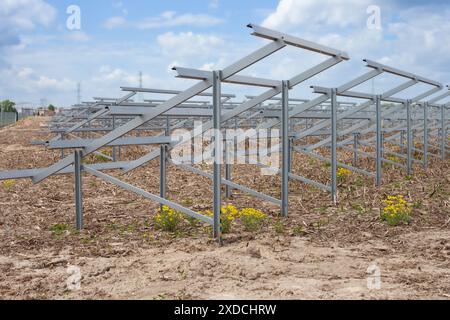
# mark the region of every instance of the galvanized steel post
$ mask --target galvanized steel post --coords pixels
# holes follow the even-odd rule
[[[214,196],[213,205],[214,216],[213,219],[213,236],[221,242],[221,223],[220,219],[221,211],[221,158],[223,154],[222,151],[221,126],[221,71],[213,71],[213,117],[214,139],[214,164],[213,187]]]
[[[288,217],[288,205],[289,171],[289,152],[290,154],[289,147],[290,149],[289,142],[289,81],[282,81],[282,106],[281,113],[282,111],[281,120],[282,156],[282,165],[281,172],[282,170],[281,193],[282,202],[281,209],[281,217]]]
[[[405,131],[403,130],[401,130],[400,136],[401,152],[403,154],[405,150]]]
[[[166,199],[166,195],[167,177],[167,145],[161,145],[160,148],[160,197],[164,199]]]
[[[293,138],[289,138],[289,146],[288,151],[289,149],[288,158],[288,164],[289,162],[288,172],[291,173],[292,171],[292,166],[294,150],[294,140]]]
[[[63,159],[65,157],[64,150],[65,149],[61,148],[61,159]],[[61,140],[64,140],[65,138],[65,136],[63,132],[61,135]]]
[[[337,89],[333,88],[330,93],[331,95],[331,154],[331,189],[332,199],[334,203],[337,203],[337,106],[338,108],[337,101]]]
[[[116,154],[116,146],[113,146],[113,155],[112,153],[113,162],[116,162],[117,161]],[[115,117],[116,116],[112,115],[112,125],[113,131],[116,127],[115,126],[116,120],[115,122]]]
[[[411,101],[407,100],[405,104],[406,108],[407,118],[407,174],[410,175],[412,174],[412,162],[413,134],[412,129],[411,108]]]
[[[441,156],[442,160],[445,160],[446,156],[446,136],[445,117],[444,119],[445,113],[445,107],[443,104],[441,107]]]
[[[382,180],[382,147],[383,149],[382,142],[382,121],[381,100],[381,96],[377,95],[375,98],[376,114],[376,185],[380,187]]]
[[[425,168],[427,167],[428,163],[428,134],[429,136],[428,129],[428,104],[426,101],[423,105],[424,110],[424,137],[423,135],[424,141],[424,151],[423,164]]]
[[[231,142],[227,141],[225,141],[225,179],[229,181],[231,181],[232,177],[232,165],[231,152],[234,147],[234,146]],[[226,185],[225,186],[225,196],[228,200],[232,195],[231,188],[228,184]]]
[[[353,135],[353,166],[357,166],[359,161],[358,154],[359,136],[360,135],[358,132],[354,132]]]
[[[82,192],[82,154],[80,150],[76,150],[74,153],[74,165],[75,187],[75,198],[76,220],[76,226],[77,230],[83,230],[83,215]]]

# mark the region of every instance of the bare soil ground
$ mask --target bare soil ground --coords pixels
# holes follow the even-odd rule
[[[450,297],[450,164],[433,158],[427,172],[417,165],[413,178],[391,165],[385,166],[383,187],[375,188],[373,180],[354,174],[344,179],[339,185],[339,204],[331,203],[329,194],[295,182],[291,183],[290,218],[277,219],[278,207],[237,192],[228,201],[239,208],[254,207],[270,215],[270,219],[259,233],[247,233],[238,222],[226,236],[222,247],[212,240],[210,229],[201,224],[186,222],[178,232],[172,234],[156,230],[153,223],[157,205],[87,174],[83,175],[85,230],[79,234],[74,228],[73,176],[69,175],[52,177],[37,185],[28,180],[19,180],[0,185],[0,298],[9,299],[446,299]],[[61,153],[30,145],[30,140],[44,140],[50,137],[41,126],[46,118],[25,120],[14,126],[0,130],[0,170],[45,167],[58,160]],[[168,193],[171,199],[197,211],[211,209],[212,198],[211,181],[169,166]],[[381,202],[387,195],[404,195],[414,207],[411,223],[392,227],[380,221]],[[279,178],[260,176],[258,168],[250,166],[234,166],[233,180],[271,195],[279,196]],[[157,195],[159,186],[159,161],[157,160],[129,174],[109,173]],[[326,183],[329,169],[320,162],[297,155],[292,171]],[[374,263],[380,268],[382,282],[379,291],[367,288],[367,268]],[[70,275],[67,271],[68,266],[79,266],[82,276],[80,290],[68,290],[66,282]],[[137,149],[126,150],[125,157],[135,158],[145,150]],[[351,155],[342,154],[342,162],[351,159]],[[370,167],[373,163],[363,159],[363,166]]]

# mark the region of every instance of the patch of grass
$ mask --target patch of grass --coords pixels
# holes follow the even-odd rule
[[[322,219],[318,221],[313,224],[314,227],[319,231],[330,222],[326,221],[328,220],[322,220]]]
[[[95,236],[83,235],[80,240],[82,244],[87,244],[85,245],[95,243],[97,238]]]
[[[423,204],[422,200],[417,200],[419,201],[415,201],[412,205],[413,208],[415,209],[419,209],[423,208]]]
[[[189,206],[193,205],[194,201],[190,198],[188,198],[184,200],[183,199],[182,204],[185,206]]]
[[[160,229],[164,231],[171,232],[175,232],[182,221],[183,217],[182,213],[179,212],[167,206],[163,206],[160,211],[155,217],[155,225],[157,229]]]
[[[169,298],[164,294],[161,294],[157,295],[157,296],[152,299],[154,300],[168,300]]]
[[[329,208],[325,207],[318,207],[320,208],[315,208],[314,210],[316,213],[323,214],[327,213],[327,209]]]
[[[50,230],[53,234],[55,236],[59,237],[63,235],[68,231],[69,231],[69,226],[66,224],[54,224],[50,229]]]
[[[353,204],[351,205],[354,210],[356,210],[359,215],[362,215],[368,213],[369,211],[366,207],[360,204]]]
[[[199,220],[195,218],[190,216],[186,216],[186,218],[185,218],[188,222],[191,227],[194,227],[198,225]]]
[[[401,163],[401,162],[400,158],[399,158],[395,156],[391,155],[390,157],[389,155],[387,159],[393,162],[397,163]]]
[[[8,180],[6,180],[2,182],[2,187],[6,192],[10,192],[15,184],[16,184],[16,180],[12,179]]]
[[[397,196],[390,196],[383,200],[384,205],[385,205],[381,214],[381,220],[385,222],[391,226],[396,226],[402,223],[409,223],[411,219],[411,210],[410,206],[401,194]]]
[[[284,234],[285,232],[285,227],[283,223],[284,222],[279,219],[278,218],[275,222],[274,220],[274,228],[276,233],[279,234]]]
[[[152,233],[148,232],[144,232],[142,235],[144,241],[149,242],[153,242],[155,241],[155,237]]]
[[[342,182],[346,177],[351,175],[352,173],[353,172],[345,168],[338,168],[337,173],[337,178],[339,182]]]
[[[107,225],[107,229],[111,231],[114,231],[119,229],[119,227],[116,223],[112,222]]]
[[[230,204],[221,207],[220,217],[221,225],[221,230],[222,234],[225,234],[230,233],[234,222],[236,218],[240,217],[241,215],[236,207]],[[203,214],[209,217],[213,217],[214,213],[210,210],[206,210]]]
[[[392,187],[396,189],[402,188],[400,187],[402,186],[401,182],[394,182],[393,184],[392,182]]]
[[[240,211],[239,215],[240,219],[244,225],[244,228],[248,231],[252,232],[259,231],[262,227],[265,221],[267,220],[268,216],[262,212],[256,209],[252,208],[245,208]]]
[[[364,185],[364,179],[362,177],[358,176],[355,180],[354,184],[359,187],[365,186]]]
[[[304,236],[306,235],[306,231],[305,231],[304,227],[305,226],[299,225],[293,228],[293,232],[294,236]]]

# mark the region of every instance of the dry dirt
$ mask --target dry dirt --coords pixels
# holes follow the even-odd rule
[[[74,230],[73,176],[54,176],[35,186],[28,180],[19,180],[0,185],[0,298],[9,299],[450,299],[450,164],[434,159],[427,172],[417,165],[413,178],[391,166],[385,166],[383,187],[377,189],[370,179],[354,174],[339,184],[339,204],[333,205],[328,194],[295,182],[291,183],[290,218],[281,220],[277,218],[278,208],[238,192],[228,202],[240,208],[255,206],[271,216],[260,233],[249,233],[237,222],[221,247],[212,240],[210,230],[201,224],[186,222],[177,233],[171,234],[154,229],[153,221],[158,205],[86,174],[83,177],[85,228],[80,234]],[[0,170],[46,167],[59,159],[61,153],[30,145],[30,140],[44,140],[50,137],[42,126],[46,118],[25,120],[14,126],[0,130]],[[168,189],[169,198],[199,212],[212,207],[211,181],[170,166]],[[414,207],[411,223],[392,227],[380,221],[381,200],[387,196],[403,194]],[[235,166],[233,180],[274,196],[279,196],[279,178],[260,176],[258,169],[250,166]],[[158,193],[158,159],[130,174],[109,173],[154,193]],[[293,172],[327,183],[327,167],[316,161],[297,155]],[[374,264],[381,269],[381,288],[369,290],[367,285],[368,267]],[[81,272],[81,289],[67,290],[68,266],[77,266]],[[145,151],[138,148],[126,150],[125,157],[134,158]],[[341,161],[352,159],[350,154],[341,154]],[[373,163],[363,160],[362,167],[371,167]]]

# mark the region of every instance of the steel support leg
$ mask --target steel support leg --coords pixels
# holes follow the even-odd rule
[[[75,158],[74,165],[75,187],[75,198],[76,220],[76,227],[80,232],[83,228],[83,215],[82,192],[82,154],[80,150],[76,150],[74,153]]]
[[[116,146],[113,146],[113,152],[112,154],[113,162],[116,162],[117,161],[116,154],[116,148],[117,150]],[[112,127],[114,131],[115,128],[115,123],[116,125],[115,117],[113,114],[112,119]]]
[[[412,126],[411,111],[411,101],[407,99],[406,105],[405,103],[407,114],[407,174],[410,175],[412,174],[412,158],[413,138]]]
[[[337,106],[338,108],[337,101],[337,89],[331,89],[331,189],[332,199],[334,203],[337,203]]]
[[[354,139],[353,144],[353,152],[354,156],[353,161],[353,166],[357,166],[359,162],[358,152],[359,142],[359,138],[360,134],[356,132],[354,133],[353,134]]]
[[[428,129],[428,104],[426,101],[423,106],[424,110],[424,155],[423,162],[424,168],[427,168],[428,162],[428,140],[429,136]]]
[[[376,185],[380,187],[382,180],[382,147],[383,149],[382,142],[383,138],[382,133],[382,121],[381,102],[381,98],[380,96],[376,96],[375,100],[376,112]]]
[[[160,197],[164,199],[166,199],[167,178],[167,145],[161,145],[160,148]]]
[[[65,154],[64,149],[61,149],[61,158],[62,160],[65,156]],[[61,134],[61,140],[65,140],[65,135],[63,134]]]
[[[232,177],[232,159],[231,157],[232,153],[232,149],[234,146],[231,142],[227,141],[226,140],[225,147],[225,179],[229,181],[231,181]],[[225,185],[225,194],[227,199],[230,199],[232,195],[232,190],[230,186],[229,185]]]
[[[289,152],[290,154],[289,145],[289,81],[282,81],[282,105],[281,126],[282,148],[282,166],[281,197],[282,202],[281,209],[281,217],[288,217],[288,205],[289,171]]]
[[[168,115],[166,118],[165,136],[169,136],[170,134],[170,119]]]
[[[405,132],[403,129],[400,134],[400,139],[401,151],[402,155],[405,151]]]
[[[294,140],[293,138],[289,138],[289,146],[288,151],[289,149],[288,158],[288,164],[289,162],[288,168],[288,172],[291,173],[292,171],[293,156],[294,152]]]
[[[221,71],[213,71],[213,113],[214,135],[214,176],[213,183],[214,201],[213,205],[214,217],[213,219],[214,223],[213,228],[214,238],[221,241],[221,223],[220,219],[221,211],[221,159],[223,154],[222,151],[221,124]]]
[[[445,160],[446,156],[446,136],[445,117],[445,106],[441,106],[441,156],[442,160]]]

